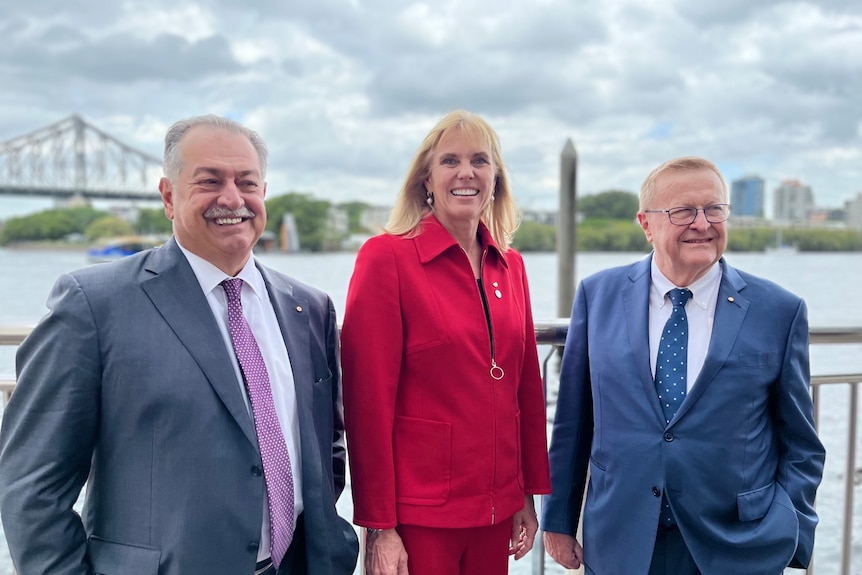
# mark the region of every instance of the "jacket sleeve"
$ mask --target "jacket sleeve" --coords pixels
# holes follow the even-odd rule
[[[332,455],[332,464],[335,499],[339,498],[346,485],[346,473],[347,461],[342,393],[341,370],[339,359],[339,337],[337,323],[337,317],[332,300],[327,297],[328,311],[328,320],[326,338],[327,361],[332,374],[333,422]]]
[[[354,505],[354,524],[372,528],[392,528],[397,524],[393,437],[396,395],[401,365],[403,339],[398,270],[394,253],[386,239],[379,237],[367,240],[357,255],[354,272],[349,285],[342,331],[342,356],[345,420],[347,430],[352,493]]]
[[[510,249],[511,256],[517,254],[519,263],[517,269],[522,281],[524,298],[525,326],[524,343],[525,349],[518,394],[519,408],[521,415],[521,430],[522,460],[521,465],[523,470],[525,491],[529,494],[545,494],[550,492],[550,483],[547,442],[547,418],[543,384],[539,365],[537,344],[528,281],[520,255]]]
[[[20,346],[16,357],[17,386],[5,410],[0,437],[0,512],[11,556],[17,571],[23,575],[49,572],[76,575],[90,573],[86,552],[86,534],[80,517],[73,507],[88,476],[99,419],[100,399],[100,357],[96,330],[85,295],[77,281],[67,274],[58,280],[48,300],[49,313]]]
[[[559,390],[550,446],[551,495],[544,497],[542,512],[542,530],[575,536],[579,522],[592,439],[593,420],[589,354],[586,286],[581,282],[576,294],[560,370]]]
[[[785,489],[793,502],[799,522],[797,549],[789,566],[795,568],[806,568],[812,555],[815,528],[819,520],[814,508],[815,495],[822,478],[825,455],[825,450],[817,435],[814,425],[813,408],[809,390],[810,375],[809,360],[809,330],[805,303],[801,299],[789,333],[787,350],[780,375],[772,394],[771,401],[780,453],[777,480]]]

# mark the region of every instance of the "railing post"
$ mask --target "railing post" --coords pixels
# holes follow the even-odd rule
[[[537,534],[532,553],[532,575],[544,575],[545,571],[545,551],[541,528]],[[542,370],[543,390],[546,407],[548,404],[548,385],[549,363],[555,355],[559,344],[554,344],[545,358],[542,363]],[[537,496],[535,499],[537,514],[541,518],[542,500],[542,496]],[[558,335],[555,339],[559,339]]]
[[[858,394],[859,382],[851,382],[850,387],[849,416],[848,427],[848,448],[846,465],[843,536],[842,540],[841,575],[850,575],[852,552],[852,533],[853,521],[856,449],[858,400]]]
[[[814,427],[819,436],[820,426],[819,427],[820,420],[820,388],[816,385],[810,385],[813,407]],[[809,562],[809,564],[805,571],[806,575],[814,575],[814,563],[815,557],[812,552],[812,556]],[[815,496],[814,506],[816,511],[817,500]]]

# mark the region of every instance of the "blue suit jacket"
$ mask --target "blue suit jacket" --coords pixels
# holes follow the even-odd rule
[[[60,277],[48,301],[50,311],[18,349],[18,385],[6,409],[0,438],[0,509],[11,555],[20,575],[64,574],[185,575],[192,573],[231,575],[254,572],[265,491],[253,421],[245,406],[230,357],[208,303],[187,260],[173,240],[162,247],[112,264],[102,264]],[[299,417],[306,560],[311,574],[347,575],[353,572],[359,546],[352,526],[336,514],[335,501],[345,485],[345,459],[336,319],[333,304],[325,294],[260,266],[286,344],[294,377]],[[72,508],[86,479],[88,489],[82,518]]]
[[[561,369],[559,394],[550,451],[552,492],[543,505],[543,529],[573,535],[578,525],[588,468],[589,484],[583,515],[583,547],[587,573],[606,575],[646,575],[650,564],[662,498],[665,491],[683,536],[703,575],[738,573],[778,574],[787,566],[803,567],[810,561],[817,517],[812,504],[822,475],[825,451],[815,432],[809,382],[807,309],[803,301],[775,284],[737,270],[721,261],[722,273],[710,345],[702,370],[671,423],[665,424],[650,368],[648,322],[651,257],[631,265],[604,271],[583,280],[577,291]]]

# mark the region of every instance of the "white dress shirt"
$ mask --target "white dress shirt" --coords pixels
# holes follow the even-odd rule
[[[686,305],[685,309],[689,328],[687,364],[687,391],[691,390],[703,366],[710,344],[718,291],[721,279],[721,268],[719,263],[715,263],[706,274],[689,286],[676,286],[661,273],[653,256],[651,267],[651,284],[649,300],[649,337],[651,368],[655,378],[656,363],[662,332],[666,323],[672,312],[673,306],[666,294],[673,288],[687,288],[693,293]]]
[[[303,509],[301,482],[301,466],[298,415],[293,375],[285,343],[263,278],[255,265],[253,257],[249,257],[248,262],[236,277],[243,280],[241,295],[243,313],[255,337],[264,360],[271,385],[275,408],[288,450],[294,483],[295,511],[294,522]],[[206,297],[220,330],[221,335],[234,368],[239,390],[251,418],[253,417],[241,370],[230,337],[226,295],[220,283],[230,277],[211,263],[185,249],[180,245]],[[270,557],[270,522],[267,502],[265,497],[263,507],[263,522],[261,530],[261,543],[258,553],[258,561]]]

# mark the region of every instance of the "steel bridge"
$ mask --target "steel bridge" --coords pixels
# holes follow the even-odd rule
[[[36,131],[0,143],[0,195],[52,198],[60,200],[82,199],[87,200],[100,199],[159,201],[158,184],[162,169],[161,159],[132,148],[83,120],[78,114]]]

